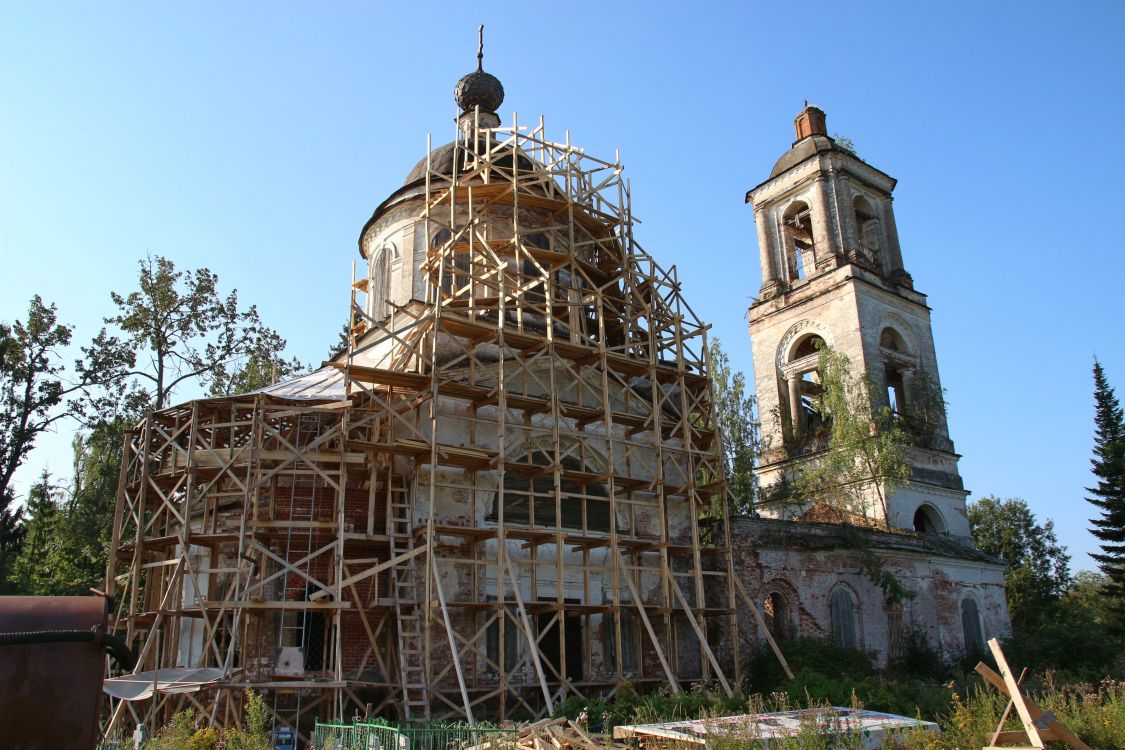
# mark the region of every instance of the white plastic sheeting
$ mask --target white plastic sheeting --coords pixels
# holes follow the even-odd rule
[[[732,738],[749,739],[767,742],[771,739],[796,736],[803,730],[813,729],[823,735],[853,734],[860,736],[864,750],[899,746],[904,734],[912,731],[939,732],[938,724],[893,714],[839,707],[731,716],[709,719],[614,727],[614,739],[640,738],[669,740],[706,746],[709,739]]]
[[[221,668],[198,668],[176,667],[138,673],[104,680],[103,685],[104,692],[115,698],[128,701],[138,701],[152,697],[154,693],[167,694],[174,694],[195,692],[215,684],[223,678],[225,671]]]
[[[259,392],[282,398],[301,400],[344,400],[345,396],[343,374],[339,369],[325,366],[308,374],[264,388]]]

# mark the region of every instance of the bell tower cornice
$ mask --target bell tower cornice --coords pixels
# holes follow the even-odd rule
[[[892,194],[897,180],[860,159],[854,152],[827,135],[826,116],[821,109],[807,105],[795,120],[796,142],[776,163],[768,179],[746,193],[746,201],[754,206],[763,279],[759,297],[764,300],[791,293],[811,279],[851,264],[871,272],[891,286],[912,290],[912,280],[904,268],[893,215]]]

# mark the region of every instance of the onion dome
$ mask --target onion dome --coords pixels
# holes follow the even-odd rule
[[[495,113],[503,103],[504,97],[504,90],[500,81],[494,76],[483,70],[483,25],[479,28],[478,61],[478,66],[476,70],[462,77],[457,83],[454,90],[455,100],[463,112],[470,112],[479,106],[481,113]]]

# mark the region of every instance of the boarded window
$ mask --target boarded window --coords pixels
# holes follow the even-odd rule
[[[504,624],[504,672],[509,672],[516,666],[519,646],[519,635],[516,624],[511,618],[507,618]],[[493,674],[496,670],[493,664],[500,664],[500,620],[506,616],[502,612],[496,619],[491,622],[486,631],[486,655],[490,662],[485,670]],[[495,601],[495,597],[488,597],[488,601]],[[514,614],[514,610],[509,605],[508,610]]]
[[[636,627],[633,617],[627,614],[622,614],[621,623],[622,668],[627,673],[636,671]],[[608,613],[602,617],[603,629],[603,638],[606,673],[616,673],[616,631],[614,614]],[[624,601],[621,606],[629,606]]]
[[[984,640],[981,628],[979,612],[977,604],[972,598],[966,598],[961,605],[961,615],[966,653],[970,655],[980,654],[984,652]]]
[[[837,587],[830,596],[831,630],[833,638],[840,647],[853,649],[858,648],[857,626],[856,619],[856,605],[852,593],[844,587]]]
[[[888,655],[892,660],[902,657],[904,653],[904,613],[901,604],[895,604],[887,608],[888,635]]]

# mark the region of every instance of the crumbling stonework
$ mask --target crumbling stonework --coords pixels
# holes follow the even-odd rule
[[[805,523],[759,518],[735,518],[732,523],[734,565],[748,589],[758,593],[775,637],[798,637],[831,638],[840,634],[833,632],[832,592],[844,587],[854,598],[856,647],[873,652],[881,665],[902,653],[903,640],[911,629],[921,632],[939,655],[951,662],[984,645],[963,627],[962,615],[975,609],[982,637],[1009,633],[1009,621],[1003,586],[1004,564],[954,537],[937,533],[917,534],[858,529],[838,524]],[[893,602],[865,571],[866,554],[874,554],[885,571],[893,576],[911,596]],[[750,615],[740,615],[740,630],[745,654],[762,638]]]

